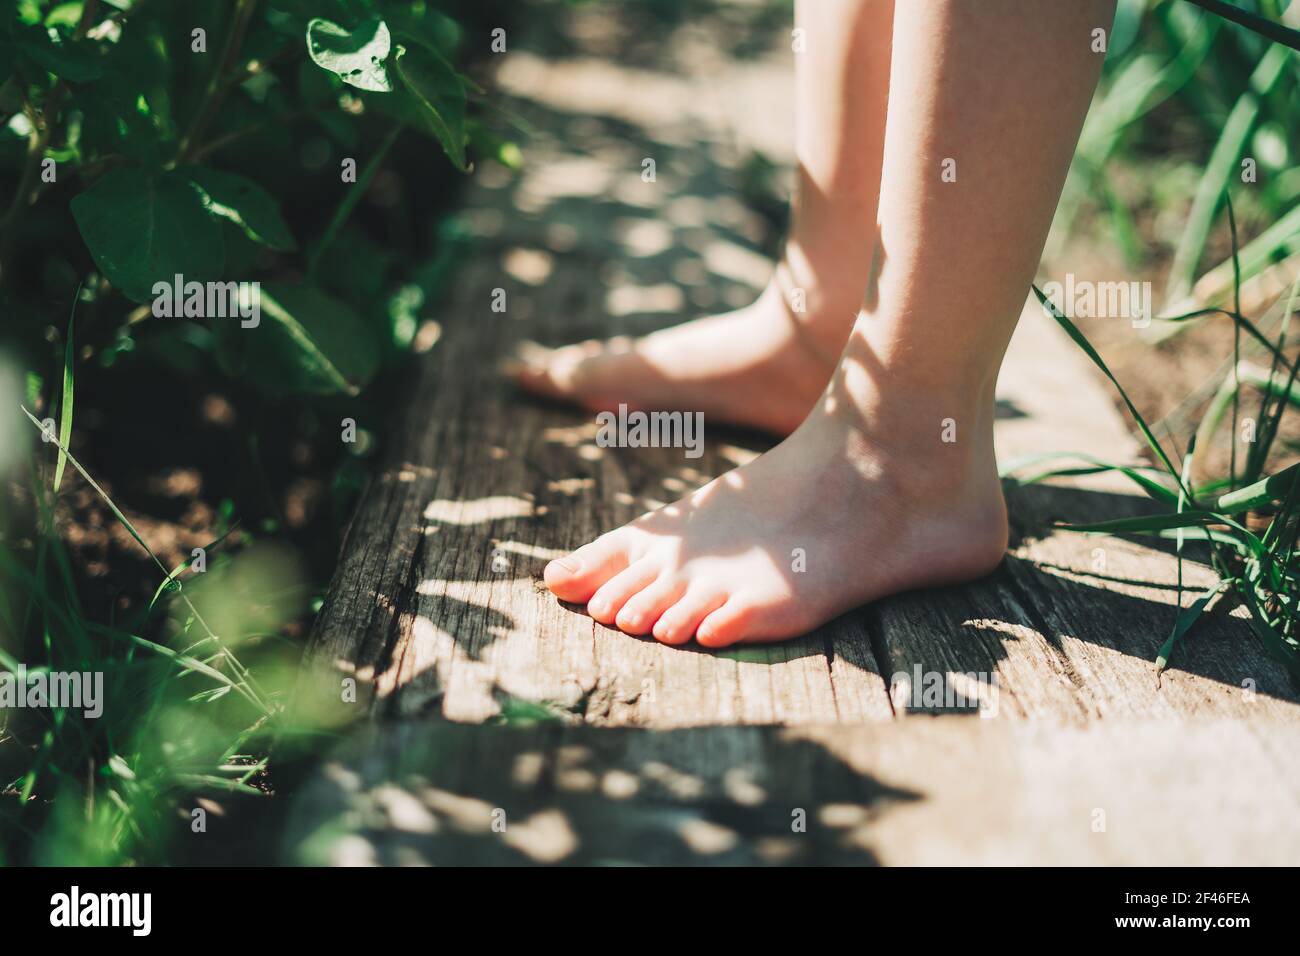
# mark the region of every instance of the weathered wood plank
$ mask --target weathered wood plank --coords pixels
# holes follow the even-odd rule
[[[625,636],[553,601],[538,580],[544,562],[710,479],[762,449],[752,437],[710,435],[704,457],[688,462],[675,450],[596,448],[592,416],[515,396],[494,367],[521,337],[553,343],[646,330],[751,296],[764,270],[750,240],[759,231],[722,168],[739,160],[735,143],[758,142],[788,165],[788,64],[711,62],[708,83],[586,58],[557,63],[529,55],[506,59],[501,81],[540,129],[520,179],[492,167],[480,171],[461,222],[470,250],[435,315],[445,335],[414,371],[406,414],[389,428],[388,457],[359,504],[328,599],[314,631],[300,702],[320,719],[383,718],[361,726],[296,796],[284,847],[285,861],[325,863],[493,863],[1286,864],[1300,857],[1300,774],[1295,761],[1297,692],[1236,620],[1203,620],[1157,686],[1152,659],[1174,618],[1174,562],[1168,552],[1139,543],[1054,532],[1053,522],[1119,516],[1144,506],[1120,478],[1094,477],[1064,486],[1008,487],[1014,538],[1004,565],[979,583],[891,597],[788,644],[711,653]],[[1139,452],[1086,359],[1037,308],[1026,309],[999,381],[998,451],[1002,460],[1057,449],[1129,461]],[[978,694],[986,718],[958,715],[888,689],[895,673]],[[555,720],[519,727],[509,698],[548,703]],[[753,125],[726,101],[764,104],[760,130]],[[1183,581],[1191,589],[1211,580],[1205,566],[1189,560]],[[639,181],[642,156],[657,158],[659,185]],[[340,679],[358,680],[357,704],[340,703]],[[490,309],[495,289],[508,295],[505,314]]]
[[[1151,503],[1120,478],[1098,475],[1084,480],[1007,489],[1014,539],[1006,561],[991,577],[968,586],[897,596],[874,607],[887,677],[900,673],[934,673],[947,684],[956,675],[990,675],[1000,714],[1077,722],[1115,716],[1165,717],[1196,714],[1300,721],[1300,698],[1280,666],[1266,655],[1239,618],[1208,615],[1182,644],[1172,666],[1158,681],[1153,662],[1176,617],[1177,564],[1169,551],[1134,541],[1053,531],[1054,522],[1082,522],[1138,514]],[[1004,412],[996,430],[1000,459],[1007,461],[1057,450],[1085,453],[1118,463],[1136,460],[1136,446],[1082,353],[1030,302],[1023,315],[1001,375],[998,400]],[[1184,561],[1184,606],[1215,580],[1204,561]]]
[[[1241,721],[1103,721],[1084,727],[946,717],[877,725],[809,728],[722,727],[669,731],[541,725],[526,728],[460,725],[430,720],[371,726],[328,761],[297,797],[285,838],[286,861],[324,864],[591,863],[736,864],[998,864],[1159,865],[1290,864],[1300,855],[1300,797],[1274,754],[1294,749],[1295,731],[1280,724],[1251,728]]]
[[[408,716],[429,711],[463,721],[481,721],[499,713],[502,695],[553,703],[594,723],[675,726],[716,723],[789,723],[890,718],[890,710],[860,616],[851,615],[797,642],[718,655],[674,649],[597,625],[577,609],[560,606],[538,584],[544,562],[731,468],[755,450],[710,441],[702,458],[688,461],[678,449],[599,449],[593,418],[572,410],[544,406],[517,395],[496,371],[496,363],[523,334],[558,342],[580,337],[575,325],[602,315],[605,285],[591,280],[602,262],[576,251],[559,260],[543,284],[529,287],[504,275],[488,244],[462,271],[451,299],[438,313],[445,335],[419,368],[409,413],[392,440],[393,454],[357,510],[343,563],[317,628],[312,664],[343,667],[369,683],[356,711]],[[494,288],[505,288],[509,306],[504,316],[490,309]],[[314,682],[322,696],[337,695],[337,677]]]
[[[1215,713],[1297,719],[1296,693],[1248,636],[1225,620],[1204,620],[1158,689],[1150,660],[1172,621],[1169,556],[1136,544],[1044,532],[1051,518],[1108,516],[1136,502],[1117,479],[1091,479],[1070,488],[1011,489],[1017,540],[1002,569],[972,586],[894,597],[787,644],[715,654],[669,648],[608,629],[551,600],[537,580],[544,562],[700,484],[758,451],[750,438],[710,439],[704,457],[690,462],[672,449],[598,449],[591,416],[522,399],[498,375],[495,362],[525,336],[553,343],[667,324],[692,310],[682,296],[661,298],[684,274],[694,303],[753,293],[735,273],[709,272],[709,247],[716,239],[735,254],[753,228],[718,167],[717,104],[708,107],[690,136],[676,126],[666,145],[660,107],[639,84],[627,84],[614,118],[559,113],[565,90],[585,89],[535,57],[524,64],[542,122],[523,178],[488,171],[470,192],[463,229],[473,244],[446,302],[435,312],[445,335],[415,372],[408,412],[391,433],[390,456],[360,505],[309,655],[332,676],[308,684],[322,700],[337,698],[339,677],[352,672],[361,681],[361,707],[343,707],[342,715],[431,713],[476,722],[498,714],[504,696],[550,702],[595,724],[664,727],[740,723],[796,724],[891,719],[887,685],[894,674],[936,675],[948,686],[991,680],[999,715],[1077,722],[1104,716]],[[1002,459],[1058,448],[1129,460],[1137,450],[1082,354],[1031,304],[1018,328],[999,385],[998,447]],[[655,190],[628,172],[627,157],[652,149],[669,177]],[[564,136],[575,123],[584,124],[585,151]],[[1205,568],[1187,565],[1189,586],[1207,581]],[[491,310],[497,288],[506,293],[506,312]],[[899,697],[898,711],[929,708]],[[660,313],[630,312],[624,298]],[[639,110],[645,127],[627,122]]]
[[[1025,537],[1007,562],[1007,571],[1030,602],[1043,630],[1070,661],[1074,672],[1097,716],[1156,716],[1201,713],[1250,719],[1300,720],[1297,693],[1281,666],[1264,652],[1238,610],[1231,616],[1213,613],[1202,619],[1179,645],[1171,666],[1158,679],[1153,662],[1177,615],[1177,563],[1171,554],[1134,541],[1044,531],[1050,520],[1093,521],[1139,513],[1147,505],[1139,498],[1084,491],[1022,489],[1014,496]],[[1208,567],[1198,560],[1184,561],[1184,606],[1216,579]]]

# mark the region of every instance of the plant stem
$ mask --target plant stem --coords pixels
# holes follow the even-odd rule
[[[32,123],[32,130],[28,138],[28,150],[17,189],[5,216],[0,222],[0,283],[8,282],[9,266],[15,240],[14,231],[24,210],[36,200],[39,190],[38,172],[47,149],[52,139],[58,115],[68,92],[66,81],[59,79],[51,90],[44,103],[39,117],[31,104],[25,102],[24,107]],[[87,0],[73,35],[75,40],[83,38],[89,30],[98,8],[99,0]]]
[[[235,67],[257,0],[237,0],[234,18],[221,58],[209,81],[202,105],[194,121],[182,140],[177,155],[178,162],[187,161],[215,117],[229,92],[235,84]]]
[[[357,181],[344,197],[327,227],[321,241],[316,247],[309,260],[308,269],[308,277],[314,277],[325,253],[332,244],[383,163],[386,157],[405,126],[399,123],[389,133],[382,142],[378,150],[371,158]]]
[[[193,149],[190,156],[191,161],[198,163],[202,162],[212,153],[220,150],[235,142],[261,132],[271,127],[284,125],[312,115],[318,111],[312,110],[302,110],[289,112],[273,118],[248,125],[219,137]]]

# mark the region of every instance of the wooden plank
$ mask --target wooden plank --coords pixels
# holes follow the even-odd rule
[[[1051,521],[1093,521],[1136,514],[1150,507],[1140,498],[1086,491],[1026,488],[1014,494],[1023,538],[1007,562],[1007,571],[1031,605],[1042,630],[1061,648],[1097,716],[1159,716],[1201,713],[1255,720],[1300,720],[1300,697],[1281,666],[1268,656],[1251,633],[1239,607],[1231,616],[1220,613],[1207,614],[1182,641],[1169,668],[1158,679],[1153,662],[1177,615],[1177,565],[1173,555],[1136,541],[1045,531]],[[1184,561],[1184,607],[1216,578],[1201,560]]]
[[[1295,730],[1277,725],[1252,729],[1239,720],[1102,722],[1083,727],[946,717],[878,725],[808,728],[722,727],[659,731],[544,724],[526,728],[413,721],[369,727],[330,759],[297,795],[285,835],[285,861],[324,864],[693,864],[875,864],[1272,865],[1293,863],[1300,853],[1300,797],[1274,754],[1294,750]]]
[[[1289,863],[1300,856],[1295,688],[1232,617],[1203,620],[1158,685],[1151,660],[1174,619],[1174,560],[1158,547],[1053,531],[1052,523],[1133,514],[1144,502],[1113,476],[1008,491],[1014,536],[1007,560],[992,576],[966,586],[901,595],[850,613],[796,642],[713,653],[624,636],[553,600],[538,581],[545,561],[693,488],[762,450],[752,436],[711,436],[703,458],[689,462],[674,450],[596,448],[592,416],[518,397],[497,373],[494,363],[524,336],[551,343],[648,330],[751,294],[762,270],[748,239],[758,231],[721,168],[738,158],[723,142],[777,142],[784,99],[768,96],[773,77],[758,63],[744,77],[715,62],[709,102],[690,100],[699,83],[648,70],[634,75],[593,59],[559,64],[524,55],[502,77],[539,128],[522,178],[482,169],[460,223],[471,244],[446,299],[435,307],[444,337],[414,370],[405,414],[388,430],[387,459],[361,500],[312,642],[300,702],[314,719],[396,718],[363,724],[295,796],[284,846],[286,863],[787,863],[1196,865]],[[1101,380],[1042,310],[1027,306],[1001,374],[996,439],[1001,459],[1059,449],[1130,461],[1139,453]],[[724,100],[773,103],[762,130],[724,131]],[[548,703],[557,720],[515,727],[509,698]],[[639,157],[656,156],[661,184],[639,182]],[[1206,566],[1188,561],[1184,582],[1193,589],[1211,580]],[[507,313],[491,311],[493,290],[506,290]],[[340,680],[357,680],[357,702],[346,702]],[[938,703],[927,702],[924,683],[938,677]],[[974,702],[986,718],[952,715]]]
[[[789,644],[712,654],[668,648],[607,629],[550,599],[537,581],[544,562],[701,483],[757,452],[749,438],[708,442],[704,458],[689,462],[671,449],[600,449],[592,418],[576,411],[542,406],[514,394],[497,373],[495,363],[522,337],[558,342],[671,322],[679,316],[612,317],[610,289],[636,282],[654,287],[673,271],[670,262],[631,265],[619,238],[670,213],[672,204],[694,196],[661,195],[669,209],[609,201],[604,194],[564,196],[555,167],[579,161],[571,144],[543,136],[530,149],[533,173],[518,182],[490,175],[470,192],[464,224],[474,243],[447,301],[436,310],[445,335],[416,370],[407,414],[391,433],[389,458],[360,504],[308,658],[330,676],[308,683],[318,700],[347,719],[365,713],[434,713],[469,722],[497,715],[504,696],[551,702],[596,724],[669,727],[724,723],[809,723],[890,719],[887,682],[902,673],[916,687],[933,674],[947,689],[989,687],[1001,715],[1077,722],[1111,714],[1231,713],[1296,719],[1294,690],[1237,626],[1206,620],[1158,690],[1150,662],[1171,621],[1168,556],[1136,545],[1042,532],[1050,518],[1101,517],[1135,505],[1114,478],[1010,493],[1018,541],[997,573],[967,587],[892,597]],[[1129,460],[1137,449],[1079,350],[1030,302],[1015,336],[999,384],[998,447],[1003,460],[1056,447]],[[702,140],[676,144],[661,157],[709,172],[717,149]],[[627,173],[606,160],[585,156],[586,176],[609,186]],[[360,707],[335,708],[340,678],[352,672],[360,682]],[[731,278],[711,275],[707,286],[719,295],[737,287]],[[920,695],[896,702],[900,711],[932,709]],[[495,289],[506,292],[506,313],[491,311]],[[1190,567],[1188,584],[1205,583],[1205,569]],[[1095,574],[1099,548],[1112,573]],[[686,237],[710,235],[691,220]],[[714,170],[714,197],[728,190]],[[1108,580],[1116,575],[1155,586]]]
[[[560,606],[539,586],[540,571],[548,558],[564,553],[734,466],[756,450],[714,440],[700,459],[686,460],[679,449],[599,449],[593,418],[575,410],[547,407],[516,394],[496,372],[496,363],[523,334],[559,342],[581,337],[571,316],[601,316],[605,286],[592,280],[601,260],[569,252],[537,287],[505,278],[490,244],[462,269],[451,300],[439,311],[443,339],[417,370],[410,410],[390,441],[393,453],[357,509],[341,565],[312,643],[310,692],[345,719],[370,712],[405,716],[429,712],[464,721],[482,721],[499,713],[503,696],[550,702],[599,724],[674,726],[721,723],[789,723],[888,719],[892,715],[859,614],[848,616],[797,642],[718,654],[671,648],[597,625],[576,609]],[[361,706],[334,708],[340,674],[320,676],[320,669],[354,672],[361,682]],[[526,320],[491,312],[492,289],[500,287]]]
[[[894,707],[901,714],[982,708],[989,716],[1080,721],[1088,715],[1070,678],[1067,663],[1038,629],[1009,582],[1005,568],[1000,568],[993,576],[965,587],[914,592],[877,602],[874,609]]]
[[[947,686],[964,674],[988,681],[1000,715],[1078,722],[1113,716],[1215,715],[1300,721],[1300,698],[1280,666],[1263,652],[1240,618],[1207,615],[1183,644],[1171,667],[1158,680],[1153,662],[1176,617],[1177,564],[1170,552],[1134,541],[1053,531],[1054,522],[1083,522],[1137,514],[1152,505],[1121,478],[1105,477],[1007,489],[1014,536],[1007,559],[991,577],[964,587],[902,595],[877,603],[874,610],[885,675],[910,674],[913,689],[924,674]],[[1069,450],[1119,462],[1136,461],[1136,446],[1083,355],[1036,307],[1028,303],[1002,371],[998,400],[1005,411],[996,428],[999,456],[1005,461],[1055,450]],[[1184,562],[1185,605],[1216,579],[1202,560]],[[895,689],[896,709],[930,710],[921,699],[904,709]]]

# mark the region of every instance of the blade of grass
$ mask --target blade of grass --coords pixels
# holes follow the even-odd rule
[[[74,362],[75,358],[74,335],[74,322],[77,302],[79,301],[82,286],[79,284],[73,300],[73,304],[67,327],[64,355],[64,359],[59,429],[60,450],[57,458],[53,482],[53,489],[56,494],[59,490],[67,461],[67,455],[64,449],[70,442],[73,419],[74,399]]]
[[[1300,393],[1296,392],[1297,376],[1300,371],[1300,362],[1293,365],[1284,388],[1277,387],[1278,362],[1275,357],[1264,381],[1255,383],[1262,393],[1258,418],[1260,425],[1255,443],[1248,458],[1246,479],[1247,483],[1257,480],[1266,467],[1268,456],[1276,439],[1287,402],[1300,405]],[[1290,322],[1300,291],[1300,273],[1297,273],[1281,317],[1278,342],[1280,351],[1285,345]]]
[[[1300,32],[1284,25],[1220,0],[1186,0],[1235,24],[1248,28],[1274,42],[1282,44],[1296,50],[1300,50]]]
[[[1204,591],[1189,607],[1182,609],[1178,615],[1171,633],[1159,650],[1156,659],[1157,673],[1165,670],[1178,642],[1199,619],[1213,600],[1233,583],[1231,580],[1222,580]]]
[[[1176,618],[1171,634],[1158,654],[1156,664],[1157,675],[1163,670],[1178,639],[1197,620],[1208,601],[1208,597],[1204,602],[1193,602],[1194,613],[1189,615],[1181,611]],[[1183,551],[1186,538],[1184,528],[1177,528],[1175,539],[1175,549],[1177,565],[1177,605],[1181,608],[1184,585],[1184,564]],[[1190,442],[1183,462],[1182,481],[1182,489],[1187,488],[1190,484],[1195,455],[1196,439],[1195,434]],[[1186,493],[1180,489],[1177,505],[1177,513],[1183,514],[1188,501]]]
[[[1160,443],[1151,431],[1145,420],[1107,365],[1079,329],[1057,309],[1035,284],[1032,290],[1040,302],[1067,333],[1085,352],[1094,363],[1113,384],[1138,425],[1147,443],[1173,479],[1181,486],[1180,471],[1176,469]]]
[[[1300,472],[1300,462],[1245,487],[1221,496],[1216,503],[1216,509],[1226,514],[1240,513],[1277,500],[1289,492],[1292,482]]]
[[[1125,534],[1136,533],[1150,533],[1177,529],[1221,525],[1234,529],[1249,546],[1251,551],[1258,556],[1266,553],[1266,548],[1257,536],[1242,525],[1226,515],[1198,510],[1188,510],[1180,513],[1124,518],[1081,524],[1064,523],[1056,526],[1062,530],[1085,533]]]
[[[1115,472],[1127,477],[1145,491],[1152,499],[1174,506],[1179,498],[1177,494],[1141,472],[1139,467],[1115,465],[1084,453],[1062,452],[1049,452],[1013,460],[1000,468],[1000,477],[1012,479],[1023,485],[1033,484],[1052,477],[1077,476]],[[1082,468],[1050,469],[1025,478],[1015,477],[1014,472],[1031,465],[1061,458],[1069,458],[1093,463],[1091,467]]]
[[[183,572],[193,564],[196,557],[192,556],[172,570],[157,588],[147,606],[145,616],[151,613],[159,598]],[[202,548],[205,554],[221,544],[238,528],[238,521],[222,534]]]
[[[165,577],[169,575],[169,571],[155,552],[151,549],[131,523],[107,494],[73,455],[62,444],[58,443],[74,467],[106,503],[116,518],[146,552]],[[192,615],[211,639],[219,645],[231,665],[249,685],[249,692],[254,694],[258,707],[266,711],[270,710],[254,689],[255,683],[247,670],[230,650],[223,645],[186,594],[181,590],[181,597]],[[44,428],[25,406],[20,406],[21,410],[39,430]]]
[[[1165,296],[1166,302],[1177,301],[1191,293],[1197,267],[1207,244],[1213,222],[1228,187],[1238,172],[1238,163],[1260,116],[1261,100],[1277,85],[1293,56],[1283,47],[1271,47],[1261,59],[1249,80],[1249,89],[1238,98],[1222,127],[1222,131],[1211,153],[1196,190],[1183,234],[1176,249],[1169,273]]]
[[[353,185],[348,189],[327,226],[320,242],[310,255],[307,269],[309,277],[315,277],[324,256],[351,215],[355,207],[367,190],[371,182],[386,160],[388,154],[405,127],[400,122],[389,131]]]

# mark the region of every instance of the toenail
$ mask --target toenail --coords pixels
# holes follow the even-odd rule
[[[572,556],[565,557],[551,562],[572,574],[576,573],[581,570],[581,562]]]
[[[608,603],[602,600],[593,600],[589,605],[589,610],[591,613],[599,615],[605,613],[608,607]]]

